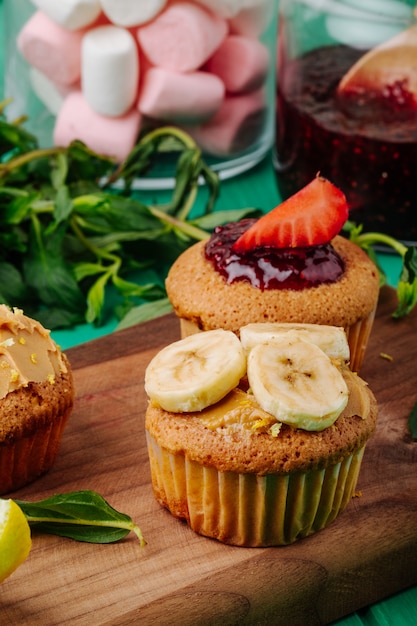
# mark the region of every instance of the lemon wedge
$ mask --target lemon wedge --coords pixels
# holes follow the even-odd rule
[[[9,576],[24,562],[29,554],[31,547],[31,534],[29,524],[24,514],[18,505],[12,499],[0,499],[0,584]]]

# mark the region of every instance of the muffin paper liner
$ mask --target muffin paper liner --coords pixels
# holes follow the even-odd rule
[[[365,446],[335,465],[326,468],[288,474],[240,474],[232,472],[219,472],[213,467],[205,467],[179,454],[173,454],[162,447],[146,432],[153,488],[156,499],[175,516],[184,519],[195,532],[231,545],[251,547],[286,545],[320,530],[329,525],[346,506],[354,494]]]
[[[365,353],[373,325],[376,312],[376,307],[366,318],[359,320],[347,329],[346,330],[350,351],[350,369],[355,372],[359,372],[361,366],[365,357]]]
[[[70,413],[71,408],[56,418],[44,428],[38,430],[32,435],[18,439],[9,444],[0,444],[0,494],[4,494],[17,489],[31,482],[49,470],[54,462],[60,446],[63,431]]]

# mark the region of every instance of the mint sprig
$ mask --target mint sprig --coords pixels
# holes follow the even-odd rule
[[[98,543],[104,544],[119,541],[131,532],[136,534],[142,548],[146,543],[140,529],[129,516],[116,510],[99,494],[90,490],[84,490],[63,494],[59,494],[40,501],[34,502],[15,500],[16,504],[21,508],[30,526],[41,532],[70,538],[81,542]]]
[[[22,129],[22,119],[9,124],[3,112],[7,103],[0,103],[0,301],[20,308],[50,329],[69,327],[85,322],[98,325],[113,315],[120,320],[133,308],[144,303],[157,303],[166,297],[164,282],[167,269],[184,249],[197,241],[206,239],[210,231],[225,219],[225,212],[213,212],[219,191],[219,176],[205,163],[200,149],[191,137],[179,129],[167,126],[150,131],[142,136],[124,163],[118,164],[108,157],[96,153],[78,140],[67,147],[38,148],[37,139]],[[174,188],[165,201],[158,204],[143,201],[140,192],[132,190],[134,179],[145,178],[155,165],[168,161],[171,169],[174,163]],[[260,211],[251,208],[227,212],[228,221],[259,215]],[[197,199],[201,196],[198,215],[192,215]]]
[[[393,249],[402,258],[402,268],[397,287],[397,295],[398,301],[396,310],[391,314],[395,318],[399,318],[403,317],[411,312],[417,302],[417,248],[413,246],[408,247],[391,236],[382,233],[372,232],[363,232],[363,226],[355,224],[354,222],[348,221],[342,229],[349,234],[349,239],[365,250],[375,263],[379,270],[382,282],[385,282],[385,276],[382,270],[379,266],[374,246],[379,244]]]

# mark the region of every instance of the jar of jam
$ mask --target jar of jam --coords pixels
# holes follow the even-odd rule
[[[192,137],[201,149],[208,164],[223,178],[232,177],[254,166],[269,153],[273,142],[274,113],[276,25],[277,7],[276,0],[109,0],[65,0],[3,0],[6,39],[5,96],[13,100],[5,112],[9,119],[27,116],[25,128],[36,135],[42,148],[52,145],[66,146],[75,139],[81,140],[93,150],[123,162],[143,134],[161,127],[174,126]],[[173,186],[178,155],[175,146],[166,150],[145,181],[135,181],[138,187],[163,188]]]
[[[347,195],[351,220],[362,225],[367,230],[377,230],[409,243],[417,242],[417,74],[417,24],[414,12],[415,0],[281,0],[278,19],[276,137],[274,152],[274,165],[280,194],[284,200],[309,182],[319,172]]]

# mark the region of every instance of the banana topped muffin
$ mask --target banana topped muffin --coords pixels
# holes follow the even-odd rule
[[[364,381],[348,368],[349,350],[344,329],[316,325],[252,324],[240,330],[241,341],[233,332],[219,329],[191,335],[162,349],[149,364],[145,377],[145,389],[150,399],[146,414],[146,430],[153,488],[156,499],[175,516],[186,520],[194,531],[230,544],[250,547],[288,544],[326,527],[346,507],[354,492],[366,443],[375,429],[377,414],[376,400]]]
[[[351,370],[359,371],[373,324],[379,292],[379,275],[376,267],[367,254],[355,244],[338,234],[348,216],[346,200],[340,191],[323,178],[317,177],[305,188],[258,220],[248,219],[218,227],[207,242],[199,242],[182,253],[171,267],[166,280],[167,294],[180,321],[182,338],[195,332],[221,328],[238,333],[241,326],[256,322],[289,322],[323,324],[343,327],[348,335],[351,357]]]
[[[26,316],[18,309],[12,310],[4,305],[0,305],[0,495],[17,489],[32,481],[51,468],[59,448],[63,431],[73,406],[74,398],[74,387],[70,363],[51,338],[49,331],[36,321]]]

